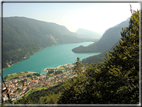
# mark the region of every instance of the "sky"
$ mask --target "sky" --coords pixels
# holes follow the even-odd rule
[[[115,25],[120,23],[123,21],[127,20],[131,15],[130,8],[129,4],[131,4],[133,9],[135,10],[140,9],[140,4],[138,3],[3,3],[3,17],[10,17],[17,16],[31,18],[43,21],[56,23],[57,24],[65,26],[68,30],[72,32],[76,32],[78,28],[81,28],[97,32],[102,35],[108,28],[115,26]]]

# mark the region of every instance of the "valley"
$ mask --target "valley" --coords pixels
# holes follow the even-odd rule
[[[77,27],[79,29],[74,32],[69,31],[65,26],[50,22],[47,22],[25,17],[4,17],[2,21],[3,21],[2,56],[2,69],[1,77],[5,79],[1,82],[2,89],[1,87],[2,95],[1,97],[2,101],[2,106],[6,104],[55,104],[55,106],[58,104],[118,104],[140,104],[140,94],[139,90],[141,83],[140,76],[140,72],[141,72],[139,67],[141,63],[139,47],[141,43],[140,44],[139,35],[139,17],[141,11],[137,10],[138,11],[133,10],[130,4],[130,8],[131,18],[128,14],[127,20],[120,22],[116,25],[112,27],[108,28],[108,24],[112,24],[113,20],[109,20],[109,18],[113,17],[111,8],[111,14],[108,15],[109,17],[102,20],[100,16],[97,20],[94,18],[97,18],[98,14],[94,14],[94,17],[89,17],[89,13],[83,13],[84,17],[78,17],[82,14],[77,10],[75,15],[78,21],[74,23],[80,23],[80,26],[83,26],[85,19],[89,18],[86,23],[86,27],[90,22],[90,29],[95,25],[94,31],[92,31]],[[105,31],[101,38],[96,38],[99,36],[96,29],[101,25],[101,28],[107,26],[108,29]],[[61,20],[66,21],[62,23],[70,22],[69,20]],[[95,19],[96,23],[92,23],[94,19]],[[112,18],[115,21],[116,18]],[[109,12],[107,10],[107,15]],[[71,22],[74,22],[72,19]],[[93,19],[91,22],[91,18]]]

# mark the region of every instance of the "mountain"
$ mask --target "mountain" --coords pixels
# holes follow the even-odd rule
[[[69,31],[65,26],[58,25],[58,24],[41,21],[24,17],[6,17],[4,18],[3,19],[3,33],[2,42],[3,49],[2,47],[3,59],[3,63],[2,67],[5,68],[24,59],[28,58],[28,57],[38,51],[43,49],[44,48],[55,45],[59,44],[74,43],[87,41],[85,39],[81,39],[77,38],[77,34],[74,33]]]
[[[121,33],[120,32],[122,31],[122,27],[128,27],[129,23],[129,22],[128,18],[126,21],[124,21],[117,25],[113,27],[112,27],[105,31],[105,32],[98,42],[96,42],[86,47],[82,46],[80,46],[76,48],[75,47],[72,51],[76,53],[82,53],[87,52],[85,53],[90,52],[104,52],[110,49],[115,43],[119,41],[121,37]]]
[[[82,60],[82,63],[89,65],[91,63],[95,63],[104,62],[105,60],[106,52],[109,53],[110,50],[112,53],[113,49],[114,47],[115,49],[116,44],[117,46],[119,42],[118,42],[111,47],[113,48],[110,48],[110,49],[98,55],[94,55],[86,58]]]
[[[95,39],[99,39],[100,35],[98,33],[88,30],[80,28],[74,33],[79,34],[78,37],[81,38],[88,38]]]

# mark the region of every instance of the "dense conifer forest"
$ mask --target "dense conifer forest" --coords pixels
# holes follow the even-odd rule
[[[93,63],[92,63],[87,67],[85,72],[81,73],[78,74],[77,78],[72,79],[66,83],[66,88],[59,99],[58,103],[63,104],[78,104],[82,103],[87,104],[139,104],[139,11],[135,11],[131,9],[132,15],[129,22],[129,27],[123,28],[122,27],[123,32],[121,32],[122,37],[118,45],[113,48],[113,52],[110,52],[110,54],[106,53],[106,57],[104,62],[100,62],[99,64]],[[78,72],[80,72],[79,69]]]
[[[104,62],[96,63],[90,63],[89,66],[85,66],[77,57],[76,67],[75,65],[74,69],[77,74],[77,77],[72,78],[55,87],[50,88],[47,90],[42,90],[39,92],[33,93],[26,98],[24,96],[22,100],[12,103],[21,104],[19,103],[30,104],[58,104],[111,104],[139,104],[139,60],[140,62],[139,55],[139,11],[137,11],[130,9],[132,14],[129,22],[129,26],[125,28],[122,28],[123,31],[121,33],[122,38],[120,40],[118,44],[112,49],[114,50],[106,54],[106,56]],[[82,70],[83,67],[85,67],[85,71],[83,73]],[[38,94],[41,92],[43,94]]]

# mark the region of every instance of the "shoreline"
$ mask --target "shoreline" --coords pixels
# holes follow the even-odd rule
[[[36,51],[32,54],[28,56],[25,56],[27,57],[23,59],[18,61],[18,62],[15,63],[10,65],[10,66],[7,67],[0,70],[2,71],[6,69],[11,67],[13,65],[22,61],[30,58],[30,56],[34,55],[35,53],[45,49],[46,48],[58,45],[59,44],[55,44],[55,45],[48,46],[44,48],[43,47]]]
[[[70,64],[74,64],[76,62],[72,63],[68,63],[63,65],[60,65],[54,68],[44,68],[43,70],[46,74],[46,70],[49,69],[57,69],[62,66],[66,66]],[[31,73],[37,73],[45,75],[45,74],[38,72],[27,71],[23,71],[23,72],[14,73],[10,74],[8,74],[4,77],[3,77],[4,79],[7,75],[8,76],[20,73],[26,73],[24,72]]]
[[[70,63],[62,65],[60,65],[54,68],[44,68],[43,70],[45,73],[47,69],[57,69],[62,66],[67,66],[69,64],[74,64],[75,62],[74,63]]]
[[[54,68],[44,68],[43,70],[46,74],[46,70],[49,69],[57,69],[62,66],[67,66],[69,64],[73,64],[75,63],[69,63],[67,64],[61,65],[58,66]],[[20,73],[25,73],[25,72],[30,73],[37,73],[45,75],[45,74],[37,72],[25,71],[23,72],[13,73],[12,74],[8,74],[4,77],[3,77],[4,79],[7,75],[8,76]]]
[[[33,73],[31,74],[36,73],[38,72],[36,72],[24,71],[25,72],[21,72],[10,74],[9,74],[2,78],[5,78],[7,76],[14,75],[19,73],[23,74],[21,73]],[[42,73],[38,73],[41,74],[42,74]],[[44,75],[45,74],[43,74],[43,75]]]
[[[30,58],[30,56],[34,55],[35,53],[45,49],[46,48],[55,46],[60,45],[64,45],[62,44],[53,44],[55,45],[48,46],[44,48],[43,47],[36,51],[32,54],[28,56],[25,56],[27,57],[23,59],[18,61],[15,63],[14,63],[7,67],[3,68],[1,66],[1,71],[5,70],[5,69],[9,68],[13,65],[22,61]],[[63,43],[66,44],[75,44],[73,43]],[[75,42],[78,43],[85,43],[83,42]],[[87,41],[85,42],[90,42],[88,41]],[[57,68],[57,67],[56,66],[56,68]],[[45,69],[46,69],[46,68],[45,67]]]

